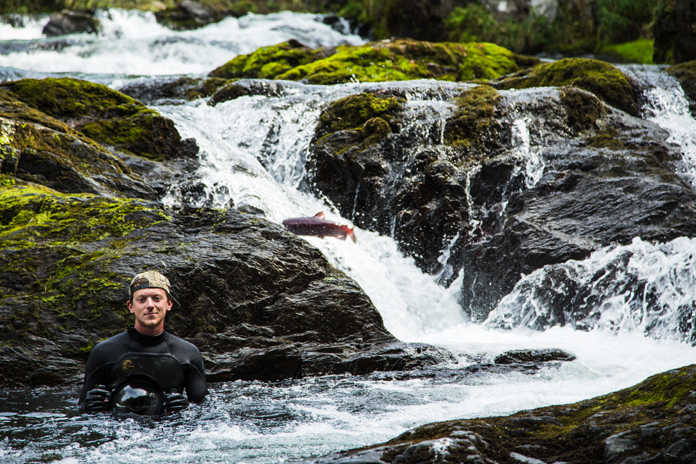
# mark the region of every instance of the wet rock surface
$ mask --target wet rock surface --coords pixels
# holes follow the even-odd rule
[[[77,33],[98,33],[100,29],[100,23],[93,15],[92,11],[63,10],[59,12],[51,14],[48,22],[43,28],[42,33],[49,37]]]
[[[341,212],[362,227],[395,236],[401,247],[427,272],[442,274],[445,284],[457,277],[446,269],[463,269],[461,304],[474,320],[484,320],[521,277],[544,266],[587,257],[592,252],[613,243],[628,244],[636,236],[648,241],[664,241],[695,234],[696,195],[677,173],[679,153],[667,140],[667,133],[654,124],[632,116],[637,107],[635,84],[612,67],[590,59],[553,67],[541,65],[529,74],[538,76],[531,81],[513,76],[491,84],[504,88],[531,85],[527,90],[499,90],[484,85],[464,90],[453,102],[454,108],[445,121],[419,116],[404,124],[404,105],[385,93],[362,96],[363,104],[356,107],[357,95],[334,102],[324,112],[314,140],[307,170],[312,173],[311,186],[330,198]],[[619,93],[589,92],[614,75]],[[333,116],[347,111],[357,118],[342,126],[332,126]],[[624,112],[607,103],[625,101]],[[604,78],[589,71],[606,67]],[[521,119],[519,114],[535,114],[535,118]],[[562,78],[553,77],[563,68]]]
[[[340,453],[313,461],[317,463],[447,463],[475,462],[488,463],[539,463],[562,462],[573,464],[608,463],[631,463],[642,464],[662,462],[685,464],[696,460],[696,399],[693,393],[696,380],[696,366],[691,365],[651,377],[635,386],[607,395],[568,405],[546,407],[520,412],[511,416],[449,421],[430,424],[413,429],[385,443]]]

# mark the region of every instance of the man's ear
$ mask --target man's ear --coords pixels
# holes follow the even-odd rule
[[[129,298],[126,302],[126,305],[129,310],[129,312],[133,313],[132,304],[132,303],[130,299]]]

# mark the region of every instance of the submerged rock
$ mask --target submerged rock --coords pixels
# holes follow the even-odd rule
[[[587,464],[620,462],[641,464],[664,462],[687,464],[696,461],[696,396],[693,392],[696,387],[696,366],[692,365],[653,376],[635,386],[610,394],[568,405],[544,407],[518,413],[511,416],[453,420],[420,426],[384,443],[347,451],[313,461],[317,463],[415,463],[505,462],[536,463],[564,462],[571,464]]]
[[[51,14],[48,22],[43,28],[42,33],[47,36],[55,36],[76,33],[91,33],[95,34],[99,32],[101,27],[98,19],[94,18],[92,11],[61,10],[60,12]]]

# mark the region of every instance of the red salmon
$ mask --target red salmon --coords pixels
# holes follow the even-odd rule
[[[354,243],[358,241],[357,240],[353,229],[345,225],[340,225],[327,220],[323,212],[319,212],[315,216],[309,217],[288,218],[283,221],[283,225],[292,232],[299,235],[305,235],[318,236],[322,238],[326,236],[337,237],[345,240],[346,236],[350,236]]]

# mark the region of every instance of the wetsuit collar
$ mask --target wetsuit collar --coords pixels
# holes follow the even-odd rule
[[[145,346],[153,346],[163,342],[167,334],[166,330],[156,336],[152,336],[144,335],[138,332],[134,327],[130,327],[128,330],[129,337],[139,343]]]

